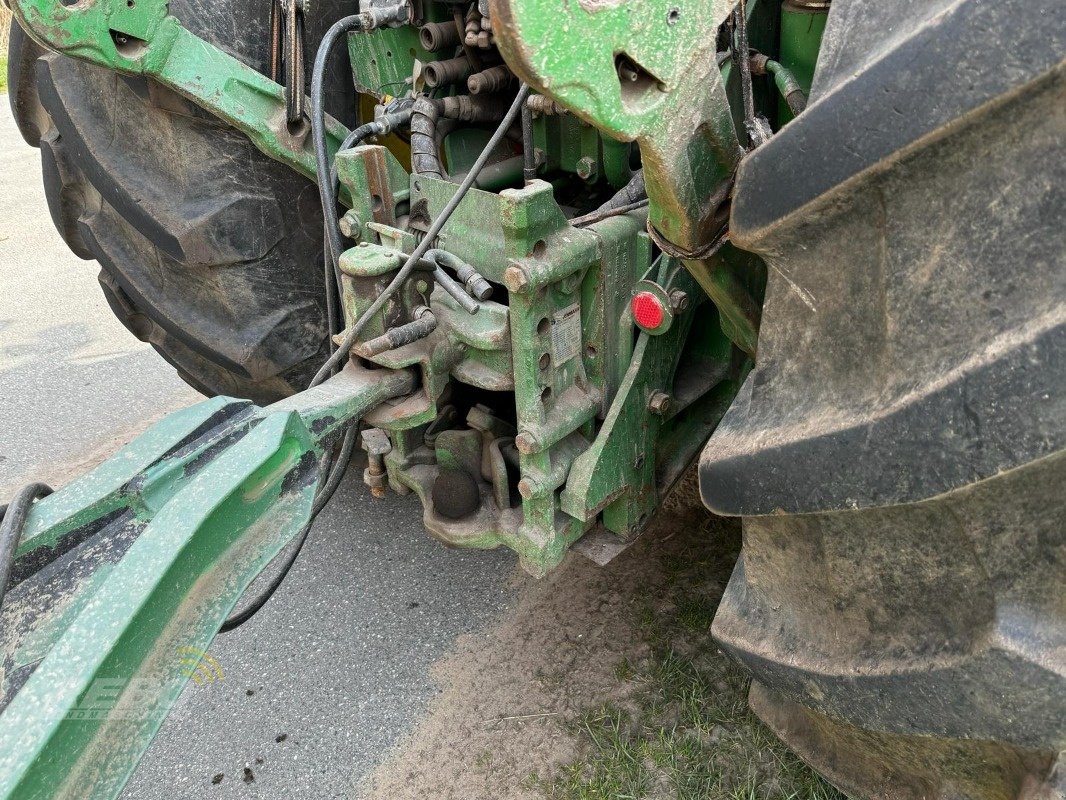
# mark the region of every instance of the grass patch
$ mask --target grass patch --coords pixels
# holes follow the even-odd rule
[[[0,93],[6,93],[8,88],[7,83],[7,70],[8,58],[6,54],[0,56]]]
[[[606,703],[568,722],[581,745],[581,756],[548,776],[532,775],[531,785],[552,800],[783,800],[847,800],[794,755],[750,711],[747,704],[748,675],[718,650],[708,631],[739,546],[734,532],[732,541],[708,544],[684,544],[681,551],[660,553],[664,584],[651,588],[634,611],[649,654],[638,663],[626,659],[615,666],[615,676],[633,689],[623,701]]]

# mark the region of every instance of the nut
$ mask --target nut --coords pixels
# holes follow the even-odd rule
[[[371,490],[372,497],[380,498],[385,496],[388,477],[386,472],[382,471],[380,472],[368,467],[364,472],[363,481]]]
[[[689,297],[684,291],[678,290],[674,290],[669,293],[669,299],[672,310],[676,313],[684,312],[689,306]]]
[[[664,392],[657,391],[652,394],[649,400],[648,407],[649,411],[660,416],[664,415],[669,411],[671,403],[671,399],[670,395]]]
[[[362,222],[355,212],[349,210],[340,218],[338,226],[341,232],[345,237],[357,241],[361,238],[362,232]]]

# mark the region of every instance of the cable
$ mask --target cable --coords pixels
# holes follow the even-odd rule
[[[317,386],[330,375],[333,369],[345,359],[365,326],[405,281],[424,255],[430,248],[443,227],[476,180],[494,150],[518,115],[529,93],[529,87],[522,83],[515,98],[500,124],[471,168],[455,193],[389,284],[353,325],[336,351],[326,361],[312,380],[310,386]]]
[[[521,117],[523,152],[523,178],[526,186],[536,178],[537,166],[536,151],[535,153],[532,111],[527,103],[523,105]]]
[[[330,174],[329,156],[325,139],[324,82],[326,62],[338,39],[351,30],[362,30],[366,27],[364,14],[355,14],[344,17],[329,28],[321,41],[316,54],[312,72],[311,95],[311,117],[312,141],[315,154],[316,174],[326,225],[326,234],[329,244],[327,255],[335,265],[343,249],[337,223],[336,202],[332,192],[332,184],[327,182]]]
[[[612,217],[617,216],[641,209],[649,205],[649,200],[645,198],[627,204],[622,206],[613,207],[595,211],[578,217],[570,218],[569,223],[575,227],[583,227]]]
[[[15,556],[25,522],[35,501],[53,493],[52,488],[42,483],[31,483],[21,489],[9,505],[0,507],[0,563],[0,606],[6,593]]]
[[[238,628],[257,614],[271,598],[284,580],[300,554],[318,515],[328,503],[337,489],[350,461],[359,425],[355,422],[346,432],[337,457],[329,469],[328,476],[321,490],[316,494],[309,518],[295,538],[296,544],[280,569],[268,586],[240,611],[234,613],[223,622],[219,629],[220,634]]]

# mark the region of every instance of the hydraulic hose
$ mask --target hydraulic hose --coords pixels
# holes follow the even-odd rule
[[[439,99],[421,98],[413,105],[411,120],[411,139],[412,169],[417,174],[445,180],[448,176],[441,162],[438,151],[437,126],[440,119],[456,120],[475,123],[500,121],[507,112],[507,104],[495,95],[460,95]]]
[[[438,154],[437,135],[437,125],[442,105],[441,101],[423,97],[416,101],[412,109],[410,146],[413,171],[417,174],[440,179],[444,179],[444,171]]]
[[[339,485],[352,455],[359,425],[356,423],[349,427],[345,435],[336,458],[332,461],[325,483],[315,497],[309,519],[297,535],[294,546],[281,567],[268,586],[246,605],[226,619],[219,628],[219,632],[228,632],[242,625],[253,617],[270,599],[284,580],[300,554],[316,518],[332,497]]]
[[[455,193],[389,284],[353,325],[338,348],[322,366],[311,382],[311,386],[317,385],[326,379],[334,368],[347,358],[352,347],[369,321],[384,305],[406,280],[421,260],[475,181],[491,155],[517,117],[529,93],[529,87],[522,83],[514,100],[497,128]]]
[[[599,214],[636,203],[647,198],[643,169],[638,169],[627,183],[606,202],[592,212],[594,214]]]
[[[780,93],[785,100],[790,110],[794,116],[798,116],[807,106],[807,97],[798,80],[791,71],[778,62],[768,59],[765,64],[765,71],[773,76],[776,85]]]
[[[17,548],[22,534],[22,530],[31,508],[35,501],[51,494],[53,490],[48,485],[41,483],[31,483],[21,489],[10,504],[0,509],[0,570],[0,606],[6,593]]]
[[[312,71],[311,96],[311,113],[312,141],[315,154],[316,172],[322,206],[326,221],[326,235],[329,245],[327,254],[336,270],[336,262],[342,250],[341,237],[337,223],[336,202],[332,194],[332,185],[329,181],[330,172],[329,157],[325,138],[324,79],[327,60],[338,39],[350,31],[366,29],[364,14],[355,14],[344,17],[330,27],[319,44]]]

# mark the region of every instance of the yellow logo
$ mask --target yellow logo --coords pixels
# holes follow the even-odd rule
[[[206,652],[193,647],[177,647],[176,652],[179,657],[179,663],[183,675],[190,678],[198,685],[224,680],[225,676],[222,667],[216,659]]]

